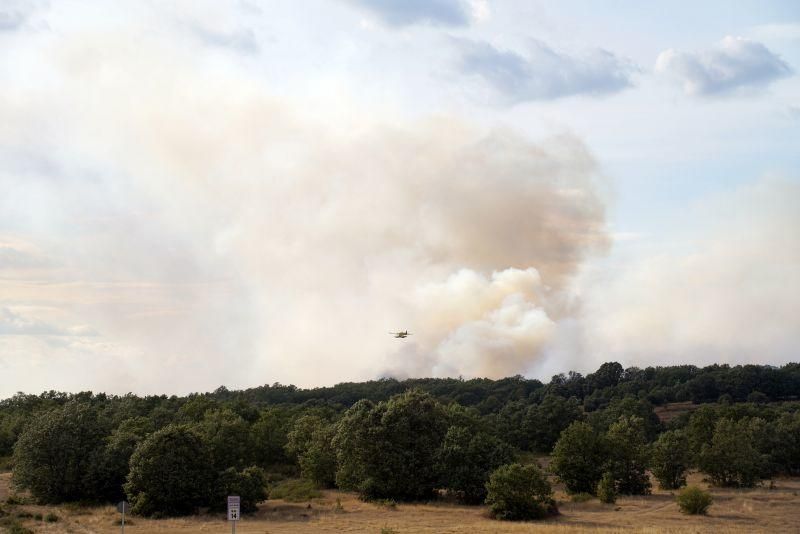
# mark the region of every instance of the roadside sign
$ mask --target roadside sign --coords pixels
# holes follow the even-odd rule
[[[228,521],[240,521],[240,496],[228,496],[227,506],[228,516]]]
[[[124,534],[125,528],[125,514],[129,512],[129,503],[126,501],[120,501],[117,505],[117,511],[122,514],[121,523],[121,530],[122,534]]]

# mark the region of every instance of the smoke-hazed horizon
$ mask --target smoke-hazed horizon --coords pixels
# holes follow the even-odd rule
[[[589,371],[608,359],[635,366],[686,363],[782,363],[797,359],[800,326],[799,182],[791,164],[750,167],[729,182],[717,179],[693,193],[664,200],[637,194],[628,174],[657,174],[650,163],[626,163],[634,156],[618,156],[626,136],[607,131],[609,109],[630,140],[641,138],[641,126],[627,109],[652,110],[666,92],[682,101],[672,113],[650,117],[652,131],[680,130],[672,118],[730,104],[757,118],[770,101],[764,86],[795,83],[783,58],[781,75],[749,81],[746,71],[724,81],[724,96],[683,95],[659,76],[646,77],[631,58],[595,50],[574,55],[560,49],[550,60],[566,62],[573,76],[561,96],[556,71],[538,72],[534,59],[516,70],[525,57],[484,46],[498,56],[481,58],[481,73],[458,73],[462,37],[477,42],[479,35],[437,36],[437,21],[382,24],[380,14],[350,3],[330,7],[330,39],[338,47],[324,67],[293,53],[284,40],[325,49],[285,8],[276,8],[285,24],[274,25],[259,8],[127,5],[121,18],[95,3],[71,8],[20,2],[0,41],[0,265],[0,396],[51,389],[151,393],[182,393],[277,382],[309,386],[390,376],[543,377],[570,370]],[[659,154],[658,164],[677,173],[688,166],[700,174],[719,148],[664,135],[664,154],[686,149],[674,164]],[[439,37],[444,48],[425,75],[406,64],[393,39],[415,47]],[[380,56],[409,71],[388,88],[370,80]],[[499,8],[462,14],[457,25],[510,24]],[[360,37],[340,36],[335,27],[363,15]],[[482,102],[483,80],[514,93]],[[744,42],[727,53],[753,48],[776,65],[775,51]],[[600,75],[608,62],[627,66],[615,74],[614,85]],[[796,118],[775,118],[784,135],[797,129]],[[373,46],[366,58],[352,46],[357,37]],[[414,334],[401,341],[387,334],[397,328]],[[699,98],[750,99],[703,103]],[[640,141],[643,155],[658,152]],[[465,96],[452,97],[461,82]]]

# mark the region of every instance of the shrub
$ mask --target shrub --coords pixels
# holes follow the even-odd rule
[[[269,492],[269,499],[281,499],[290,502],[301,502],[310,501],[311,499],[321,497],[322,494],[310,480],[304,480],[293,479],[286,480],[274,485]]]
[[[603,474],[597,488],[597,495],[600,501],[607,504],[612,504],[616,502],[617,492],[614,474],[608,471]]]
[[[131,511],[136,514],[147,515],[186,515],[194,512],[198,507],[206,505],[209,501],[212,479],[212,473],[210,469],[212,457],[208,447],[199,435],[184,425],[170,425],[152,434],[137,447],[130,460],[130,471],[125,489],[131,504]]]
[[[681,491],[677,498],[677,502],[682,512],[689,514],[706,514],[709,507],[712,503],[713,499],[710,493],[701,489],[696,486],[688,486]]]
[[[47,522],[51,523],[58,522],[60,518],[59,517],[59,516],[51,512],[44,516],[44,520]]]
[[[673,430],[661,434],[651,448],[651,469],[661,488],[666,490],[677,489],[686,484],[686,473],[690,466],[690,459],[689,442],[684,432],[680,430]]]
[[[607,449],[604,437],[593,429],[589,424],[582,422],[575,422],[562,432],[561,436],[554,449],[551,467],[553,471],[565,485],[568,493],[594,493],[604,470],[603,466],[607,458]]]
[[[535,465],[524,465],[516,463],[502,466],[492,473],[487,484],[487,493],[486,502],[489,506],[490,513],[495,519],[510,520],[517,520],[540,519],[558,512],[551,487],[542,471]]]

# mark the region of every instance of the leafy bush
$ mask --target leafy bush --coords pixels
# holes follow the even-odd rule
[[[486,502],[493,518],[505,520],[520,520],[539,519],[558,513],[551,486],[542,472],[536,465],[524,465],[516,463],[502,466],[492,473],[487,484],[487,493]]]
[[[513,461],[513,454],[510,447],[493,436],[461,426],[451,426],[438,453],[438,461],[442,487],[454,492],[467,504],[479,504],[486,498],[486,484],[491,473],[500,466]]]
[[[290,502],[302,502],[309,501],[314,498],[320,498],[322,494],[312,481],[307,480],[289,479],[276,484],[269,490],[269,499],[281,499]]]
[[[682,512],[689,514],[706,514],[709,507],[713,502],[713,498],[709,492],[703,490],[696,486],[688,486],[681,491],[677,497],[677,502]]]
[[[614,474],[608,471],[603,474],[597,488],[597,495],[600,501],[607,504],[612,504],[616,502],[617,492]]]
[[[185,425],[170,425],[152,434],[137,447],[130,460],[130,472],[124,488],[131,504],[131,510],[134,514],[168,516],[192,514],[198,507],[208,504],[213,474],[210,468],[212,457],[208,446],[198,434]]]
[[[604,470],[603,466],[608,456],[605,438],[585,422],[575,422],[562,432],[561,436],[554,449],[551,467],[553,471],[565,485],[568,493],[589,493],[594,494]]]
[[[680,430],[673,430],[661,434],[651,448],[651,469],[661,488],[666,490],[677,489],[686,484],[686,473],[690,466],[689,442],[684,432]]]
[[[571,502],[580,503],[587,502],[595,498],[591,493],[577,493],[570,496]]]

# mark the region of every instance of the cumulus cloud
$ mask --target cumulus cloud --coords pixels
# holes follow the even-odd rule
[[[761,43],[740,37],[727,36],[709,50],[692,53],[671,49],[661,52],[657,59],[655,67],[656,72],[672,77],[681,83],[686,94],[693,95],[712,95],[761,88],[781,78],[791,75],[792,70],[787,63]]]
[[[800,241],[796,238],[800,224],[800,183],[774,178],[768,178],[728,194],[708,200],[697,207],[692,226],[684,231],[691,241],[679,251],[643,255],[599,276],[584,291],[582,323],[586,330],[585,346],[594,363],[614,359],[638,365],[680,362],[701,365],[721,362],[736,363],[768,362],[774,364],[797,360],[797,334],[800,330]]]
[[[572,55],[555,50],[542,41],[532,40],[525,56],[511,50],[501,50],[486,42],[459,39],[454,41],[459,52],[459,68],[464,74],[478,76],[505,99],[511,102],[519,102],[533,100],[546,100],[580,94],[599,95],[618,92],[632,85],[632,76],[638,70],[631,62],[604,49],[595,49],[581,55]]]
[[[475,11],[479,14],[485,12],[485,8],[481,3],[469,2],[465,0],[348,0],[352,3],[366,10],[375,16],[388,26],[399,27],[415,24],[427,24],[447,26],[465,26],[469,24]]]

